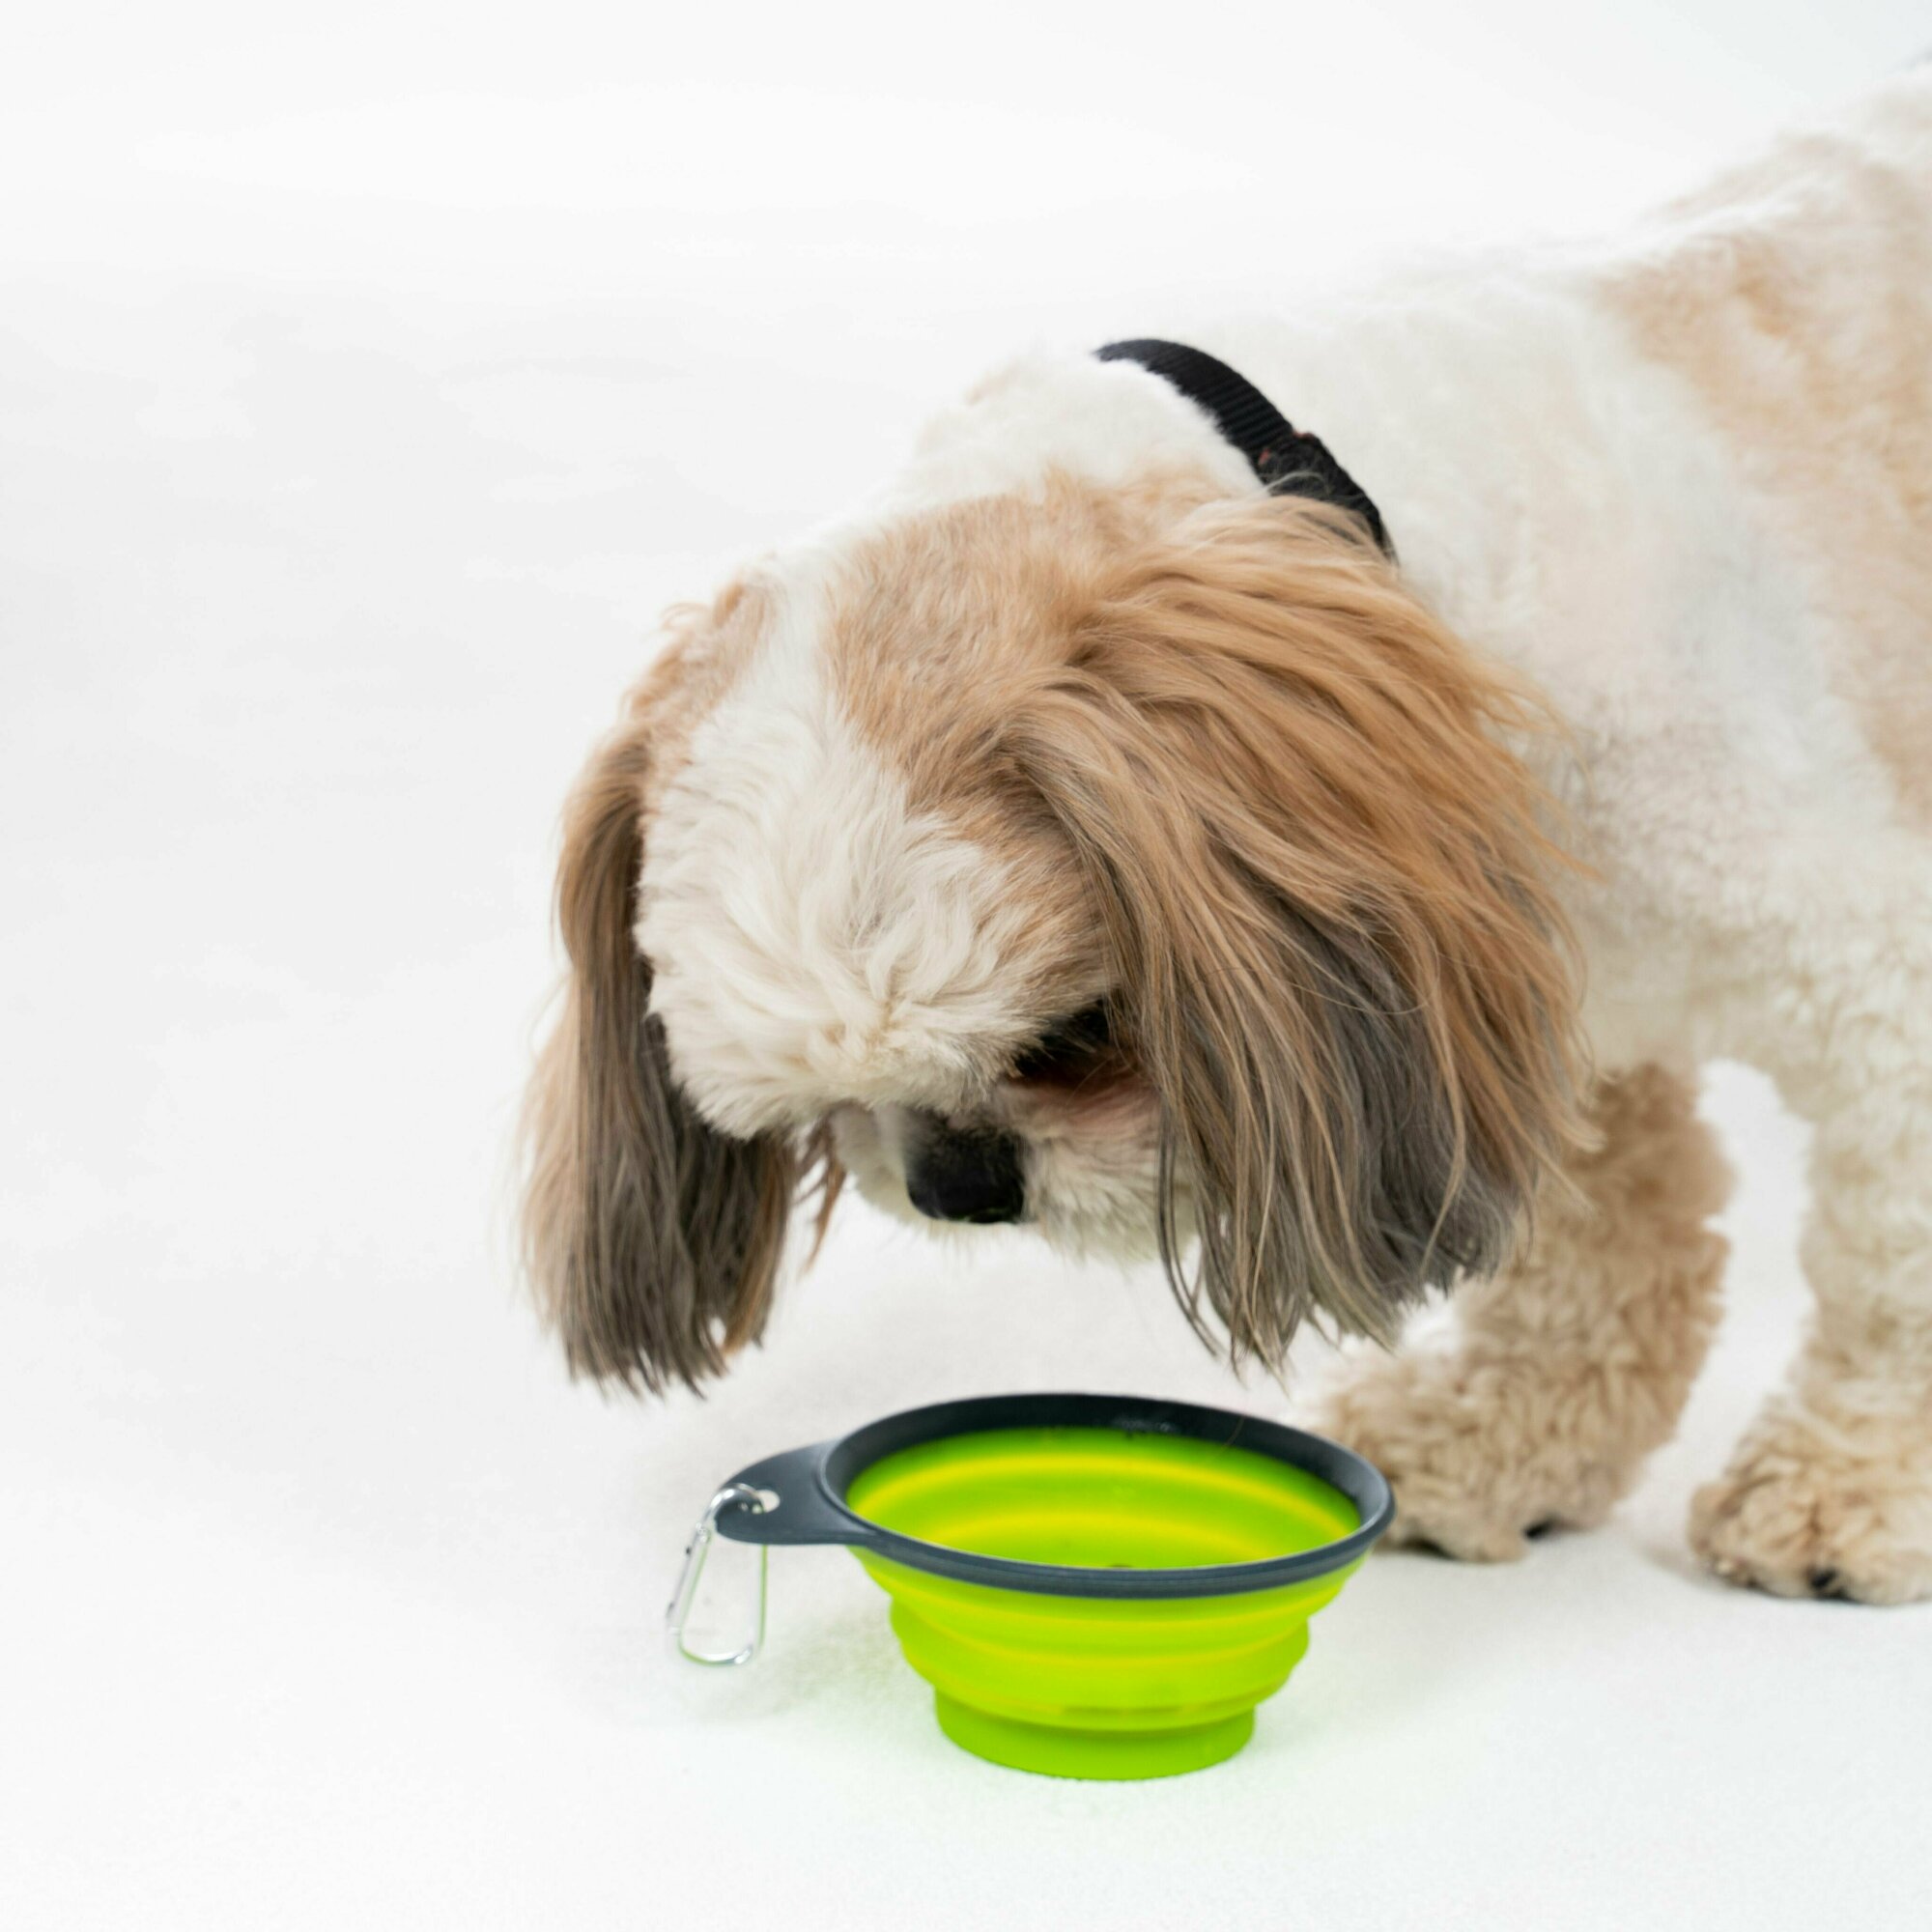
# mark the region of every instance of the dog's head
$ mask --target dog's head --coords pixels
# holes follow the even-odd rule
[[[1194,1325],[1273,1364],[1311,1311],[1344,1330],[1386,1337],[1425,1287],[1499,1260],[1538,1174],[1569,1129],[1573,1001],[1535,783],[1507,741],[1534,724],[1528,708],[1437,624],[1349,518],[1294,498],[1234,499],[1182,475],[1122,491],[1057,476],[1038,488],[914,510],[754,569],[706,611],[687,613],[570,805],[558,891],[571,980],[531,1096],[533,1158],[526,1222],[533,1276],[578,1369],[653,1387],[712,1373],[763,1324],[795,1201],[816,1169],[826,1212],[844,1179],[902,1216],[953,1223],[1026,1222],[1067,1249],[1161,1255]]]

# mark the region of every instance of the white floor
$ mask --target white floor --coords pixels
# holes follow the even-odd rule
[[[26,1927],[722,1926],[1901,1927],[1926,1922],[1932,1613],[1776,1603],[1718,1588],[1690,1567],[1680,1523],[1792,1345],[1800,1147],[1752,1076],[1720,1069],[1711,1101],[1743,1165],[1731,1320],[1681,1434],[1611,1526],[1497,1571],[1378,1557],[1321,1621],[1305,1668],[1228,1767],[1152,1786],[1081,1786],[994,1771],[944,1743],[857,1566],[832,1549],[775,1555],[769,1654],[742,1674],[673,1668],[656,1627],[691,1515],[744,1462],[913,1402],[1002,1388],[1094,1385],[1284,1408],[1196,1353],[1156,1281],[1073,1271],[1006,1238],[948,1261],[853,1211],[755,1357],[707,1400],[639,1408],[570,1387],[519,1300],[505,1256],[505,1141],[551,964],[544,925],[552,826],[574,763],[640,663],[654,611],[865,484],[929,403],[1035,332],[1096,339],[1169,323],[1174,293],[1254,301],[1371,254],[1612,216],[1782,118],[1899,62],[1923,36],[1912,6],[1382,7],[1315,30],[1282,9],[1187,9],[1198,59],[1164,13],[1080,23],[1036,8],[918,27],[910,14],[719,18],[330,12],[310,30],[194,10],[63,15],[0,83],[0,1922]]]

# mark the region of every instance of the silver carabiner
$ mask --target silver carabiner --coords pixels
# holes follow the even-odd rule
[[[764,1637],[766,1612],[768,1547],[759,1545],[757,1596],[755,1621],[750,1641],[734,1652],[715,1654],[691,1650],[684,1641],[684,1632],[721,1511],[731,1504],[742,1503],[760,1513],[766,1506],[761,1492],[746,1484],[736,1482],[720,1490],[706,1506],[686,1548],[678,1583],[666,1611],[667,1637],[674,1653],[697,1664],[732,1666],[750,1663],[757,1655]]]

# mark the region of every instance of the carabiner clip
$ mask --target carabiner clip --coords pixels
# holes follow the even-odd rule
[[[760,1492],[744,1483],[733,1483],[720,1490],[705,1508],[687,1546],[677,1585],[666,1611],[667,1637],[675,1654],[691,1662],[714,1666],[734,1666],[752,1662],[761,1647],[765,1631],[768,1548],[760,1544],[755,1620],[750,1641],[734,1652],[715,1654],[692,1650],[684,1642],[684,1631],[694,1601],[720,1513],[730,1504],[742,1504],[760,1514],[766,1506]]]

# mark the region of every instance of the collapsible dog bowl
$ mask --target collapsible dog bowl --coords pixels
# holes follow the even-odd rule
[[[1334,1597],[1394,1515],[1388,1484],[1366,1461],[1322,1437],[1242,1414],[1168,1401],[1045,1393],[961,1401],[912,1410],[751,1465],[717,1493],[692,1544],[670,1621],[678,1635],[711,1529],[753,1545],[844,1543],[893,1601],[892,1624],[910,1664],[934,1687],[939,1726],[965,1749],[1006,1766],[1082,1778],[1144,1778],[1202,1768],[1234,1755],[1252,1734],[1255,1706],[1280,1689],[1306,1650],[1308,1618]],[[740,1652],[707,1662],[749,1662],[757,1639]]]

